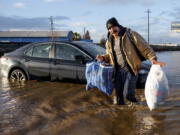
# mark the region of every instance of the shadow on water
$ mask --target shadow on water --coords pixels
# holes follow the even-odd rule
[[[127,102],[127,104],[123,106],[112,105],[112,98],[107,96],[95,89],[88,91],[85,90],[85,84],[77,84],[61,82],[37,81],[30,81],[22,83],[10,83],[7,79],[1,78],[0,81],[0,134],[5,135],[25,135],[23,134],[32,135],[80,135],[78,134],[87,135],[128,135],[167,135],[171,134],[176,135],[180,133],[179,125],[180,121],[180,93],[178,88],[180,83],[176,80],[174,84],[173,81],[172,74],[167,73],[171,80],[169,80],[172,85],[171,89],[171,93],[165,103],[152,112],[150,112],[146,104],[143,89],[137,89],[137,96],[140,101],[140,105],[131,104]],[[162,53],[160,56],[164,56]],[[175,70],[174,72],[180,72]]]

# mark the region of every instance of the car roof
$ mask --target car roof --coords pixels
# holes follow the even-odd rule
[[[28,46],[36,45],[37,43],[37,45],[41,43],[43,44],[46,43],[56,43],[54,44],[59,43],[65,43],[69,44],[79,47],[83,46],[81,45],[91,46],[92,44],[97,45],[91,42],[81,41],[72,41],[66,40],[68,41],[64,40],[66,41],[52,41],[40,42],[30,43],[24,46]],[[27,47],[25,47],[25,48],[26,48]]]
[[[30,43],[23,46],[11,52],[7,53],[6,54],[6,55],[10,54],[14,54],[15,53],[24,51],[26,49],[31,46],[40,44],[51,43],[65,43],[73,45],[79,48],[79,46],[82,50],[82,47],[80,46],[84,45],[89,46],[87,45],[91,46],[91,44],[97,45],[91,42],[81,41],[72,41],[66,40],[68,41],[52,41],[40,42]],[[85,50],[83,48],[84,51],[90,55],[92,54],[90,54]]]

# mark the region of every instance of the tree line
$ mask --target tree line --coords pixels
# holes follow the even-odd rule
[[[84,39],[87,40],[91,40],[90,32],[87,30],[84,35],[79,34],[81,33],[75,32],[73,34],[73,40],[77,40],[76,41]],[[105,45],[106,40],[103,36],[103,38],[101,38],[98,44],[103,45]]]

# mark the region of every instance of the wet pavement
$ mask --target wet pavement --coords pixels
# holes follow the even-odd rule
[[[158,53],[159,59],[160,60],[167,62],[167,66],[163,69],[166,71],[171,89],[171,92],[165,103],[160,106],[155,110],[151,112],[148,108],[145,101],[143,89],[139,89],[135,92],[140,102],[140,106],[126,102],[126,105],[122,106],[112,105],[112,98],[107,96],[95,89],[88,91],[85,90],[85,85],[79,84],[46,81],[42,82],[36,81],[30,81],[23,83],[10,83],[7,79],[3,78],[0,79],[0,134],[5,135],[169,135],[171,134],[176,135],[180,134],[180,69],[180,52],[164,52]]]

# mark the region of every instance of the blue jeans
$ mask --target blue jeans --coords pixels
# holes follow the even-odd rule
[[[116,98],[117,102],[122,101],[124,101],[124,93],[125,91],[126,97],[135,97],[135,93],[137,78],[137,76],[131,75],[131,73],[126,69],[118,69],[116,73],[115,80],[115,86]]]

